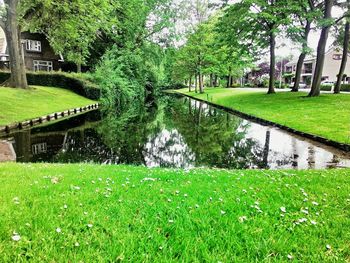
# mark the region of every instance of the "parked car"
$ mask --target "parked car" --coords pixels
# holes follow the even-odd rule
[[[302,89],[303,89],[307,88],[307,84],[302,82],[299,83],[299,88]],[[294,82],[290,84],[289,83],[289,88],[293,88],[294,86]]]
[[[321,82],[321,85],[330,86],[332,86],[336,83],[333,81],[325,80]]]

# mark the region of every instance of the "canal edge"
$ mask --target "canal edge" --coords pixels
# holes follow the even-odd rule
[[[93,103],[95,104],[90,104],[86,106],[74,108],[67,110],[56,112],[27,120],[13,123],[8,125],[2,126],[0,126],[0,135],[5,135],[11,132],[11,131],[20,130],[37,126],[46,123],[50,123],[48,122],[54,121],[67,117],[71,117],[79,115],[83,113],[86,113],[97,109],[101,106],[100,105],[99,103]]]
[[[247,119],[260,124],[276,127],[302,137],[327,145],[346,152],[350,152],[350,144],[342,143],[316,135],[309,133],[300,131],[290,127],[280,124],[258,117],[224,106],[213,103],[208,101],[175,91],[164,91],[164,93],[181,95],[198,101],[206,103],[209,105],[225,111]]]

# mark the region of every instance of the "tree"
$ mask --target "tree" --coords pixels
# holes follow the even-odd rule
[[[87,57],[88,59],[91,44],[96,40],[101,32],[106,32],[111,31],[117,24],[117,19],[112,13],[115,7],[116,3],[106,0],[77,0],[73,1],[65,0],[54,0],[50,1],[36,0],[23,0],[21,8],[25,10],[24,21],[26,29],[35,32],[41,33],[46,35],[51,45],[57,54],[62,54],[67,61],[75,62],[79,73],[81,70],[81,66],[85,64]]]
[[[323,15],[323,19],[321,21],[321,25],[322,27],[320,36],[317,49],[317,54],[316,65],[312,82],[311,90],[308,96],[312,97],[321,95],[320,94],[320,88],[321,82],[324,63],[325,57],[325,50],[329,32],[330,28],[333,23],[332,14],[331,15],[332,8],[334,4],[334,0],[325,0],[324,3]]]
[[[301,52],[299,56],[296,69],[294,85],[291,91],[294,92],[298,92],[300,81],[301,79],[302,69],[306,55],[310,52],[310,48],[308,46],[308,40],[309,34],[311,30],[312,23],[317,15],[318,14],[317,9],[315,5],[316,4],[314,0],[301,0],[296,2],[298,4],[292,6],[293,10],[292,12],[293,16],[293,19],[290,25],[287,26],[288,36],[293,40],[301,44]]]
[[[236,38],[239,39],[239,44],[245,46],[247,51],[251,52],[255,52],[259,49],[264,49],[269,48],[270,59],[269,80],[269,85],[268,94],[275,93],[274,87],[275,79],[276,55],[275,57],[276,37],[280,30],[281,25],[285,24],[288,19],[288,9],[286,9],[286,1],[272,0],[244,0],[231,6],[227,9],[221,22],[221,27],[226,28],[227,40],[230,40],[234,43],[238,41],[232,38]]]
[[[24,88],[28,87],[23,56],[23,50],[21,40],[21,28],[19,22],[19,16],[20,18],[19,9],[19,0],[5,0],[5,7],[1,22],[1,26],[4,30],[7,42],[10,58],[10,65],[11,75],[10,79],[7,84],[11,87]]]
[[[334,94],[339,94],[341,89],[341,84],[344,77],[344,73],[348,57],[349,48],[350,34],[350,20],[349,22],[350,16],[350,1],[348,0],[346,2],[346,9],[347,7],[346,15],[344,16],[346,20],[345,23],[344,30],[343,28],[343,33],[340,38],[343,38],[343,42],[342,45],[343,51],[341,63],[338,74],[337,81],[334,88]]]

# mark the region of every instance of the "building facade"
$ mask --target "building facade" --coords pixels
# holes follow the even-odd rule
[[[24,60],[26,69],[30,71],[56,71],[60,69],[63,60],[60,56],[56,54],[43,34],[24,32],[21,35]],[[0,68],[5,69],[9,68],[10,59],[8,53],[6,38],[4,33],[2,29],[0,31]]]
[[[342,52],[341,48],[331,47],[325,55],[325,60],[323,69],[322,80],[336,81],[340,66],[342,58]],[[316,64],[316,57],[309,57],[304,60],[303,68],[302,66],[301,82],[308,84],[310,84],[312,80],[312,77],[314,73]],[[294,82],[295,74],[297,65],[297,61],[292,61],[285,65],[285,80],[288,84]],[[350,80],[350,63],[347,63],[344,73],[346,76],[344,80],[348,84]]]

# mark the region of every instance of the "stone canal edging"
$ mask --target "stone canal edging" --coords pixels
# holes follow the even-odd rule
[[[57,112],[39,117],[24,121],[18,122],[4,126],[0,126],[0,135],[10,133],[11,131],[24,129],[28,128],[52,121],[54,121],[62,118],[75,116],[84,113],[94,110],[98,109],[99,107],[99,103],[94,103],[96,104],[93,104],[82,107],[75,108],[59,112]]]
[[[350,144],[341,143],[333,140],[327,139],[323,137],[308,133],[297,130],[284,125],[280,124],[260,118],[240,111],[224,106],[220,105],[201,99],[185,94],[176,91],[174,92],[167,92],[170,94],[176,94],[184,96],[202,102],[207,103],[207,104],[238,116],[255,122],[260,124],[267,125],[280,128],[281,129],[300,136],[305,138],[310,139],[315,141],[338,149],[346,152],[350,152]]]
[[[6,141],[0,141],[0,162],[15,162],[16,160],[16,154],[14,150],[13,146],[10,142]]]

